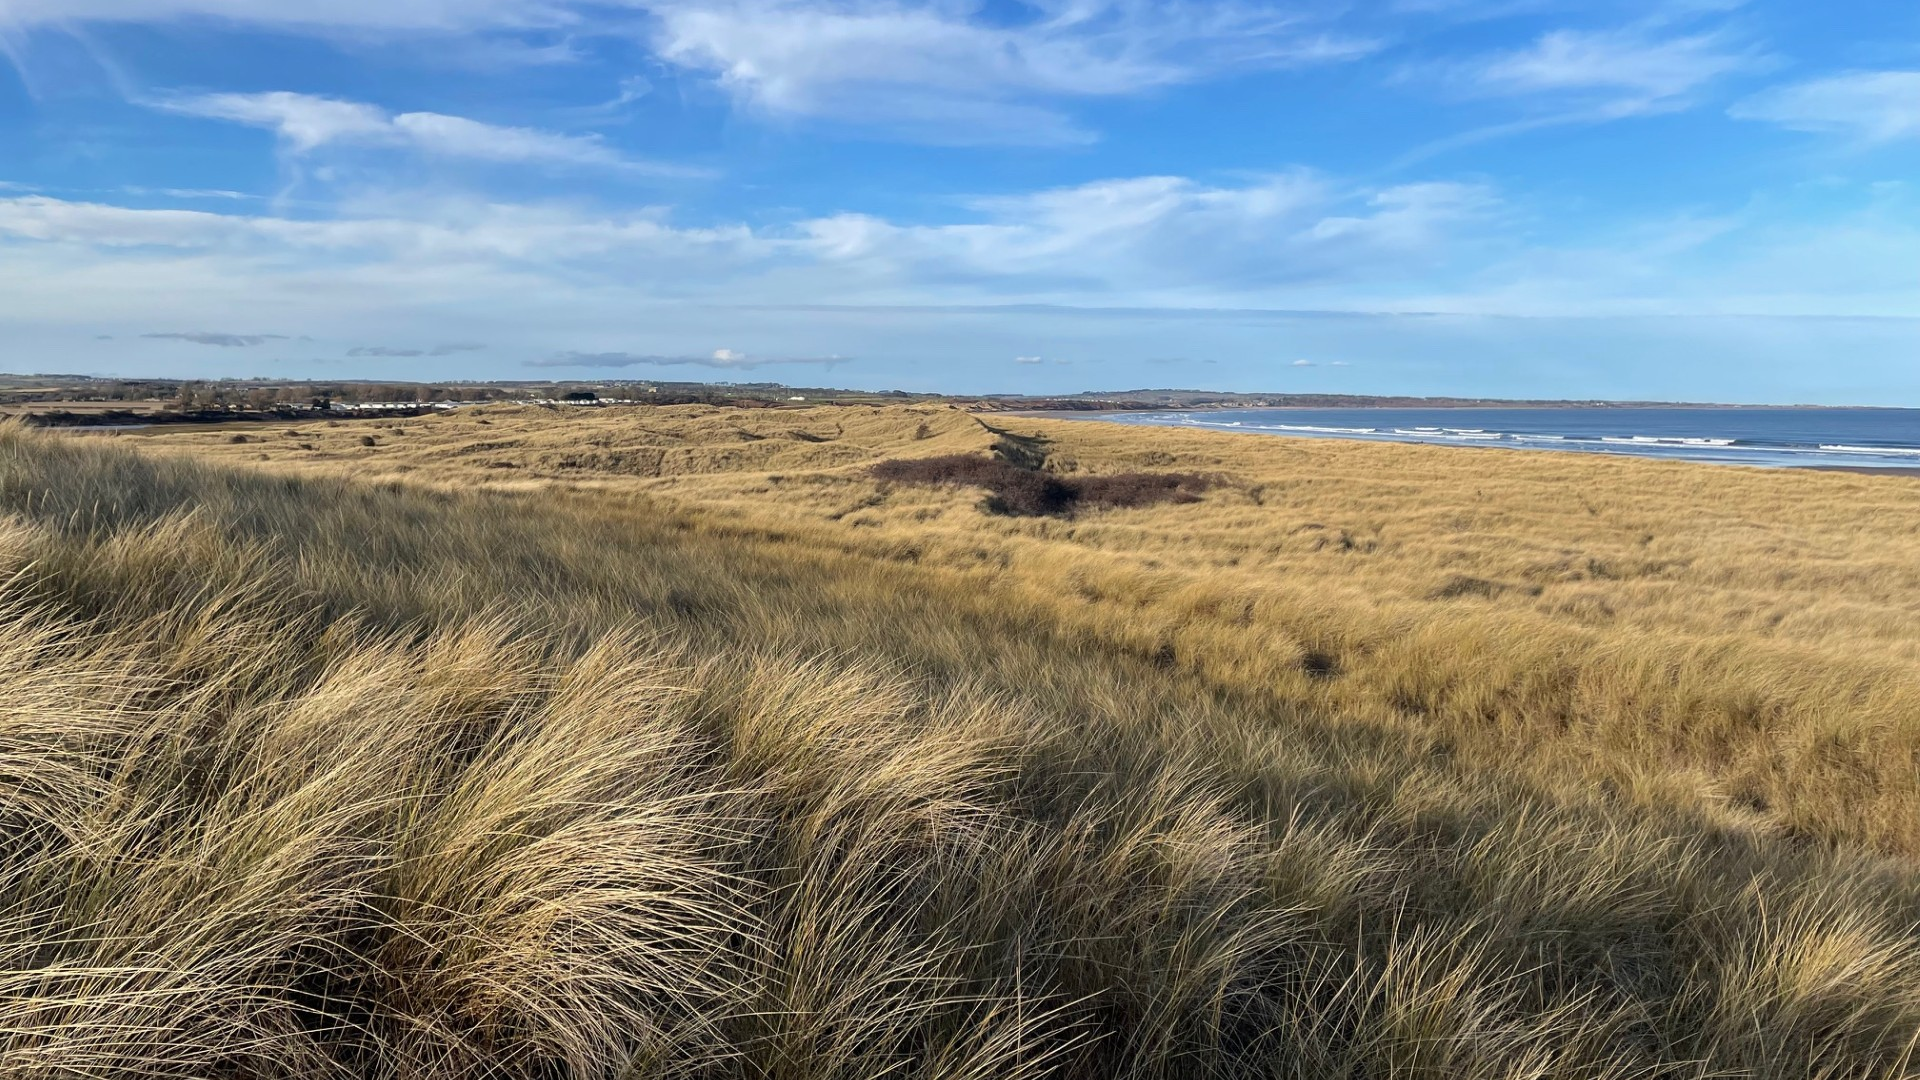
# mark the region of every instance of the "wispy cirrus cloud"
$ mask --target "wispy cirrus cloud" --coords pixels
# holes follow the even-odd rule
[[[713,80],[738,103],[757,114],[850,122],[931,143],[1082,143],[1095,137],[1062,106],[1075,100],[1136,95],[1242,72],[1353,60],[1378,50],[1378,40],[1342,30],[1335,15],[1273,0],[1033,0],[1003,7],[935,0],[327,0],[7,0],[0,22],[18,29],[98,23],[208,23],[337,36],[439,33],[459,41],[504,41],[542,31],[585,37],[627,37],[646,24],[656,57],[667,65]],[[322,122],[369,137],[395,138],[391,123],[369,113],[337,109]],[[588,147],[563,148],[524,136],[545,160],[593,158]],[[429,133],[425,137],[463,139],[470,133]]]
[[[466,271],[479,267],[540,266],[667,295],[730,294],[768,299],[841,297],[846,301],[913,302],[935,287],[950,299],[1085,302],[1106,298],[1207,300],[1230,294],[1267,295],[1271,290],[1415,275],[1447,254],[1451,239],[1498,207],[1494,192],[1476,185],[1430,183],[1357,190],[1309,172],[1293,172],[1226,187],[1179,177],[1130,178],[973,201],[958,221],[905,225],[873,215],[847,214],[769,224],[680,227],[655,211],[592,215],[565,207],[436,201],[426,212],[411,204],[389,206],[386,213],[318,220],[191,210],[150,210],[33,196],[0,198],[0,237],[106,249],[176,248],[293,266],[329,258]]]
[[[1761,47],[1724,26],[1700,29],[1699,18],[1740,1],[1702,0],[1698,5],[1678,4],[1627,26],[1598,30],[1565,28],[1546,32],[1519,47],[1406,68],[1399,77],[1402,82],[1425,83],[1460,101],[1503,102],[1515,108],[1513,118],[1434,139],[1402,154],[1396,165],[1403,167],[1462,148],[1553,127],[1604,123],[1689,109],[1699,104],[1717,83],[1771,66],[1776,61]]]
[[[488,346],[476,343],[447,343],[425,348],[407,348],[380,346],[362,346],[351,348],[348,353],[348,357],[357,359],[372,358],[412,359],[419,358],[443,358],[460,354],[484,351]]]
[[[1092,139],[1060,106],[1067,100],[1132,95],[1239,71],[1351,60],[1376,50],[1376,42],[1343,34],[1293,8],[1245,0],[1032,0],[1017,20],[988,18],[981,7],[930,0],[661,0],[646,5],[657,19],[654,49],[672,65],[713,76],[738,102],[756,111],[784,116],[822,118],[881,127],[929,142],[1063,143]]]
[[[831,367],[851,361],[845,357],[801,358],[753,356],[723,347],[707,355],[658,355],[621,352],[603,353],[587,353],[571,352],[541,360],[528,361],[526,366],[540,368],[582,368],[597,369],[643,367],[674,367],[689,366],[728,370],[749,370],[770,366],[798,365]]]
[[[1920,282],[1910,198],[1861,187],[1857,206],[1843,212],[1821,203],[1806,223],[1762,217],[1719,221],[1678,247],[1669,218],[1592,245],[1539,242],[1484,188],[1441,183],[1361,189],[1318,174],[1296,173],[1228,186],[1175,177],[1130,178],[977,201],[933,225],[847,215],[744,225],[684,227],[657,213],[592,214],[575,206],[435,203],[430,219],[392,212],[317,219],[74,203],[37,195],[0,198],[0,287],[18,318],[69,319],[93,329],[187,322],[213,328],[238,309],[294,333],[363,326],[362,360],[468,339],[524,348],[526,319],[564,328],[590,310],[596,333],[544,347],[637,364],[748,366],[781,356],[688,349],[725,331],[721,308],[845,322],[856,343],[843,350],[819,338],[791,357],[874,352],[854,330],[875,311],[946,312],[988,328],[1029,309],[1143,310],[1417,312],[1570,316],[1688,312],[1916,316]],[[676,325],[708,327],[698,335],[662,331],[663,348],[621,352],[634,304],[677,305]],[[993,349],[1008,358],[1041,354],[1031,334],[992,331]],[[382,322],[356,314],[368,310],[401,312]]]
[[[1058,291],[1156,293],[1251,291],[1406,272],[1440,257],[1446,236],[1498,205],[1492,190],[1475,184],[1419,183],[1367,191],[1346,190],[1311,172],[1293,172],[1255,180],[1240,186],[1211,186],[1183,177],[1160,176],[1104,181],[1018,196],[976,200],[971,207],[985,218],[976,224],[900,225],[866,215],[841,215],[800,224],[817,251],[869,274],[978,283],[995,292]]]
[[[203,201],[232,202],[265,201],[263,196],[225,189],[150,188],[134,185],[123,185],[119,190],[126,194],[141,197],[156,197],[184,201]]]
[[[405,259],[420,265],[471,266],[515,259],[560,266],[588,262],[616,263],[629,271],[636,255],[674,263],[680,275],[737,267],[772,256],[786,242],[761,237],[741,225],[707,229],[675,227],[650,211],[594,215],[548,206],[436,201],[430,214],[410,202],[383,208],[385,212],[352,214],[320,219],[179,209],[150,209],[31,195],[0,198],[0,238],[96,249],[162,249],[223,253],[234,258],[269,260],[282,267],[326,255],[374,260]]]
[[[1920,71],[1893,70],[1889,71],[1854,71],[1773,88],[1736,103],[1728,112],[1737,119],[1767,122],[1798,131],[1844,134],[1870,142],[1889,142],[1909,138],[1920,138]]]
[[[1467,93],[1481,96],[1525,98],[1550,108],[1601,121],[1690,107],[1702,89],[1733,74],[1755,70],[1768,62],[1764,51],[1725,29],[1675,34],[1665,23],[1599,31],[1564,29],[1546,33],[1522,48],[1490,54],[1448,68],[1449,83]]]
[[[592,167],[670,175],[697,175],[699,170],[632,160],[610,147],[598,135],[573,135],[529,128],[497,125],[457,116],[428,112],[394,113],[373,104],[281,91],[260,93],[226,93],[165,96],[147,102],[153,107],[178,114],[243,124],[273,131],[291,154],[307,154],[332,145],[401,149],[424,155],[500,164]]]
[[[272,341],[290,340],[288,336],[273,334],[241,334],[210,332],[166,332],[142,334],[141,338],[152,340],[171,340],[216,347],[233,348],[256,347]]]

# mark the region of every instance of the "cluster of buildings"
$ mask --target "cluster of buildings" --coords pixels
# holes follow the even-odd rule
[[[528,398],[518,399],[420,402],[416,401],[350,402],[334,401],[328,404],[329,411],[343,413],[449,411],[462,408],[494,404],[507,404],[529,406],[553,406],[592,407],[642,404],[641,400],[628,398],[605,398],[594,395],[579,395],[559,398]]]

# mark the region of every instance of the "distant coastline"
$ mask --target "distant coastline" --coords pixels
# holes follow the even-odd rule
[[[1727,465],[1835,469],[1920,475],[1920,410],[1727,406],[1523,406],[1303,407],[1174,408],[1115,410],[1059,410],[1038,414],[1063,419],[1312,439],[1340,439],[1468,448],[1601,454]]]
[[[646,379],[458,380],[437,383],[367,380],[341,380],[109,378],[96,375],[0,373],[0,413],[37,417],[41,423],[71,425],[129,422],[126,416],[102,416],[109,413],[186,415],[188,422],[228,422],[247,418],[280,419],[269,414],[288,409],[299,412],[316,403],[429,407],[435,404],[580,399],[655,405],[687,404],[728,405],[750,408],[787,408],[841,405],[945,404],[984,413],[1074,414],[1237,409],[1613,409],[1672,410],[1889,409],[1898,406],[1575,399],[1532,399],[1479,397],[1223,391],[1170,388],[1094,390],[1063,394],[980,393],[971,394],[837,388],[764,382],[684,382]]]
[[[989,410],[1021,413],[1077,415],[1095,412],[1127,413],[1145,411],[1209,411],[1239,409],[1293,410],[1336,409],[1628,409],[1695,410],[1829,410],[1898,409],[1894,406],[1799,404],[1749,404],[1713,402],[1435,397],[1388,395],[1248,394],[1171,390],[1141,390],[1110,393],[1090,392],[1076,395],[1023,397],[991,396],[979,400],[996,407]]]

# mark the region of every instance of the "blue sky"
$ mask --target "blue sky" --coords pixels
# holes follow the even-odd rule
[[[1920,405],[1920,3],[1861,0],[1353,0],[1158,0],[0,0],[0,368],[130,375],[756,380],[963,392],[1188,387],[1246,390]]]

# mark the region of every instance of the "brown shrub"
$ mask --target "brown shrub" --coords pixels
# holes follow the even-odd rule
[[[1169,502],[1192,503],[1214,484],[1214,479],[1194,474],[1129,473],[1107,476],[1065,477],[987,457],[971,455],[951,455],[931,458],[883,461],[872,468],[871,475],[882,481],[931,485],[979,486],[989,490],[988,511],[1013,516],[1068,515],[1081,508],[1137,508]]]
[[[1079,498],[1082,503],[1103,508],[1134,508],[1169,502],[1183,504],[1199,501],[1199,496],[1213,486],[1215,479],[1196,474],[1159,473],[1128,473],[1119,475],[1078,478]]]

